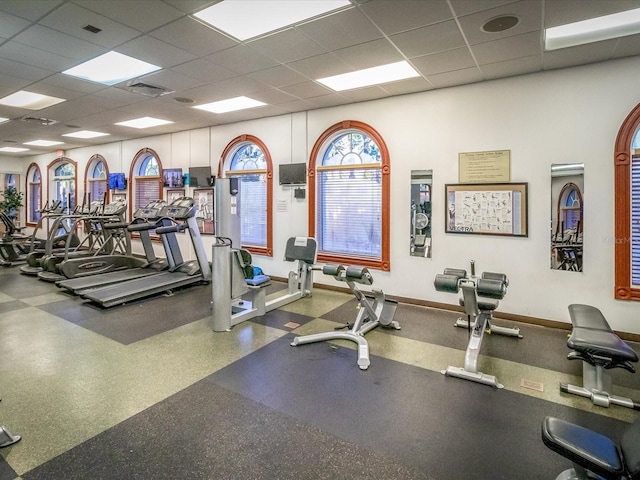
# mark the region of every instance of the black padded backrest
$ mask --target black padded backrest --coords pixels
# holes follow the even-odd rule
[[[623,435],[621,440],[620,445],[625,464],[630,475],[630,480],[640,480],[640,418],[639,418],[630,426],[629,426]]]
[[[609,325],[601,311],[595,307],[589,305],[577,304],[571,304],[568,308],[572,324],[574,328],[584,328],[608,331],[612,331]]]
[[[300,260],[311,265],[315,264],[317,256],[317,243],[315,239],[310,237],[290,237],[287,242],[285,252],[285,261],[296,261]]]

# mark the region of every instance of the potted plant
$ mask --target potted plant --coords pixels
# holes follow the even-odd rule
[[[17,191],[15,187],[8,187],[3,191],[4,199],[0,203],[0,210],[4,211],[12,220],[15,220],[19,208],[23,206],[23,193]]]

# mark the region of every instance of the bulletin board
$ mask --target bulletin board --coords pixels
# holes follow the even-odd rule
[[[527,183],[505,183],[503,184],[449,184],[445,185],[446,200],[445,204],[446,212],[445,233],[498,235],[527,237],[528,233]]]

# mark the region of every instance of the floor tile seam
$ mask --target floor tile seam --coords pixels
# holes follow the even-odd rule
[[[495,374],[504,385],[505,390],[595,413],[606,416],[615,418],[634,419],[630,409],[614,406],[609,408],[595,407],[589,399],[568,394],[561,394],[559,387],[560,383],[570,383],[582,386],[582,378],[562,372],[490,356],[480,354],[478,363],[482,367],[483,363],[498,364],[497,371],[483,372],[487,374]],[[369,350],[370,354],[427,370],[442,373],[448,366],[463,367],[465,350],[461,350],[427,342],[387,334],[373,330],[366,335],[366,339],[374,341],[369,343]],[[445,366],[433,364],[431,360],[423,361],[405,358],[397,354],[390,354],[379,344],[375,344],[376,336],[388,336],[392,343],[401,343],[414,344],[412,348],[399,349],[395,348],[391,349],[395,352],[400,351],[416,351],[415,345],[421,346],[423,351],[439,351],[438,355],[431,354],[431,358],[446,356],[450,358],[458,357],[457,363]],[[518,382],[500,380],[500,371],[504,373],[508,371],[517,371],[521,379],[536,380],[522,376],[522,373],[533,373],[539,378],[552,377],[553,383],[557,388],[540,392],[521,386]],[[329,343],[355,350],[359,347],[354,343],[344,340],[331,340]],[[323,322],[336,323],[322,318],[315,318]],[[375,363],[373,359],[370,368],[375,368]],[[468,381],[456,378],[451,378],[455,381]],[[486,388],[494,388],[489,386],[482,386]]]
[[[277,335],[265,343],[257,345],[253,348],[224,361],[212,368],[203,371],[188,377],[180,377],[184,381],[179,384],[175,384],[161,395],[157,395],[155,398],[147,397],[139,399],[138,404],[134,410],[129,410],[121,415],[114,413],[107,423],[104,416],[97,417],[93,422],[85,423],[83,434],[76,439],[73,444],[65,446],[68,450],[130,418],[182,391],[205,379],[211,375],[277,340],[288,333],[281,330],[258,325],[249,325],[253,328],[267,328]],[[53,455],[37,460],[37,464],[32,464],[17,457],[13,462],[9,462],[10,466],[17,472],[23,474],[62,453],[66,450],[56,450]]]

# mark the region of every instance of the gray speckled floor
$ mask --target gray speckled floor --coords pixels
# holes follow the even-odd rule
[[[566,332],[525,325],[521,341],[493,335],[484,340],[480,366],[499,376],[505,387],[504,391],[441,375],[440,369],[462,362],[468,333],[451,325],[457,314],[400,304],[395,315],[403,330],[375,330],[368,334],[372,366],[366,371],[358,370],[354,343],[337,341],[290,347],[292,336],[330,330],[355,318],[355,303],[350,295],[324,290],[222,333],[211,332],[206,322],[210,309],[210,288],[196,287],[102,311],[44,281],[20,275],[16,269],[4,268],[0,270],[0,422],[24,438],[16,445],[0,450],[0,480],[33,479],[273,479],[368,478],[393,479],[430,478],[553,478],[569,464],[543,447],[538,429],[545,414],[565,417],[614,436],[639,413],[620,407],[596,408],[586,399],[559,393],[558,381],[579,382],[580,363],[566,360]],[[640,399],[640,375],[616,372],[622,391]],[[521,387],[524,378],[544,384],[541,392]],[[284,286],[274,283],[266,293],[275,297]]]

